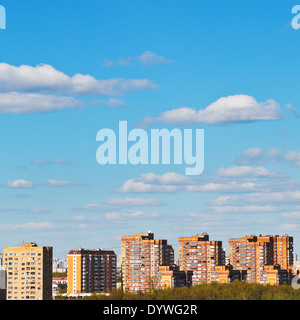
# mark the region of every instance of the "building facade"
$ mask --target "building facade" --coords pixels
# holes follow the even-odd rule
[[[77,250],[71,250],[68,255],[68,293],[98,293],[109,292],[116,289],[116,283],[117,257],[114,251],[97,249],[98,250],[91,250],[79,249]]]
[[[159,266],[159,274],[156,289],[165,289],[175,287],[182,287],[186,286],[189,287],[192,283],[192,271],[184,272],[186,271],[180,271],[178,266],[177,265],[174,265],[170,266]]]
[[[121,254],[122,276],[122,286],[124,291],[131,292],[148,292],[153,289],[161,286],[160,280],[161,278],[159,268],[161,266],[170,266],[174,260],[174,252],[172,247],[167,245],[167,240],[162,240],[154,239],[154,234],[150,231],[147,233],[143,233],[130,236],[121,236]]]
[[[4,261],[3,261],[6,272],[6,291],[7,289],[6,296],[7,300],[52,300],[52,257],[53,251],[52,247],[39,247],[33,243],[23,243],[23,246],[9,247],[5,247],[4,250]]]
[[[270,266],[277,266],[273,271],[282,275],[282,280],[284,277],[284,269],[289,274],[289,278],[291,278],[293,266],[293,238],[287,235],[281,236],[276,235],[260,236],[253,235],[235,239],[229,239],[228,243],[229,245],[229,256],[230,264],[237,270],[247,270],[247,282],[264,283],[268,282],[266,274],[271,272]],[[283,280],[278,281],[282,282]]]
[[[218,283],[230,283],[236,280],[241,281],[245,280],[247,272],[246,271],[234,270],[232,266],[229,264],[227,265],[220,265],[215,267],[215,269],[214,273],[216,274],[216,278]]]
[[[192,280],[192,284],[195,285],[202,283],[210,283],[218,280],[218,276],[216,270],[216,266],[225,265],[225,260],[224,251],[222,248],[222,241],[209,241],[209,235],[205,233],[189,237],[180,237],[178,244],[178,250],[179,266],[180,270],[187,272],[188,270],[193,272]]]

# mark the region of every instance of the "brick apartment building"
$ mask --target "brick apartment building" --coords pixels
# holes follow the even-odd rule
[[[247,271],[247,282],[264,283],[287,283],[291,280],[293,265],[293,237],[286,235],[282,236],[275,235],[261,236],[253,235],[235,239],[228,239],[229,257],[230,263],[234,269]]]
[[[150,230],[148,233],[144,233],[128,236],[121,236],[121,254],[122,276],[122,285],[124,290],[130,292],[147,292],[152,289],[162,287],[161,280],[160,266],[165,266],[170,267],[174,262],[174,251],[172,247],[167,244],[167,240],[154,239],[154,235]],[[165,271],[171,271],[173,270],[162,269]]]
[[[180,237],[178,241],[178,250],[179,266],[180,270],[185,271],[193,271],[192,284],[195,285],[206,282],[206,283],[210,283],[214,281],[218,281],[218,273],[216,267],[223,265],[225,268],[225,258],[224,251],[222,247],[222,241],[210,241],[207,233],[202,234],[189,237]]]

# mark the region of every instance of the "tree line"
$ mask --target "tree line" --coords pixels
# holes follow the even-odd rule
[[[128,293],[120,289],[113,291],[108,295],[103,295],[99,293],[94,293],[88,297],[82,297],[76,299],[89,300],[300,300],[300,289],[298,290],[294,289],[291,285],[267,285],[237,281],[227,284],[216,283],[195,285],[189,288],[187,287],[172,288],[156,290],[146,293]],[[61,295],[55,297],[56,300],[62,300],[68,298]]]

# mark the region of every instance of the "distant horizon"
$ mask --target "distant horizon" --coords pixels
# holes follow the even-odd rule
[[[119,261],[120,251],[116,252],[115,248],[120,248],[121,250],[121,237],[120,240],[120,247],[110,248],[95,247],[91,248],[87,247],[80,247],[80,246],[76,248],[74,247],[69,249],[65,256],[60,256],[60,257],[53,255],[53,259],[55,258],[61,260],[68,257],[69,252],[72,250],[98,250],[96,249],[105,250],[111,250],[115,252],[117,256],[117,261]],[[226,243],[226,247],[224,246],[224,242],[221,240],[215,239],[211,239],[209,234],[208,233],[209,239],[209,241],[221,241],[222,243],[222,248],[227,254],[228,250],[228,240],[231,239],[239,239],[243,237],[257,236],[263,236],[261,237],[270,236],[277,236],[281,237],[287,235],[290,237],[293,237],[293,242],[294,240],[294,236],[292,235],[287,234],[281,235],[275,234],[261,235],[263,234],[255,235],[253,234],[241,236],[236,238],[228,238]],[[172,246],[174,250],[174,260],[178,260],[178,242],[175,246],[169,243],[167,244]],[[25,243],[33,243],[37,245],[42,247],[46,247],[48,246],[53,248],[53,253],[55,248],[53,246],[49,245],[40,245],[37,243],[32,241],[30,242],[22,242],[22,244]],[[200,235],[207,232],[204,232],[196,234],[177,237],[180,238],[189,237],[197,235]],[[153,237],[156,239],[163,240],[169,240],[165,237],[163,238],[157,238]],[[143,233],[153,233],[155,237],[155,233],[149,230],[150,231],[144,232],[140,232]],[[121,235],[124,236],[132,236],[137,234],[129,234],[127,235]],[[297,256],[297,251],[296,253],[293,249],[293,254]],[[15,245],[18,246],[23,246],[21,245]],[[15,246],[11,246],[9,247],[13,247]],[[136,233],[139,234],[141,233]]]

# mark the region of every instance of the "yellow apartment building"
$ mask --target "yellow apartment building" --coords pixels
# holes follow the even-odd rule
[[[52,300],[52,261],[53,251],[52,247],[40,247],[33,243],[23,243],[22,246],[10,247],[4,247],[3,264],[7,273],[6,300]]]

